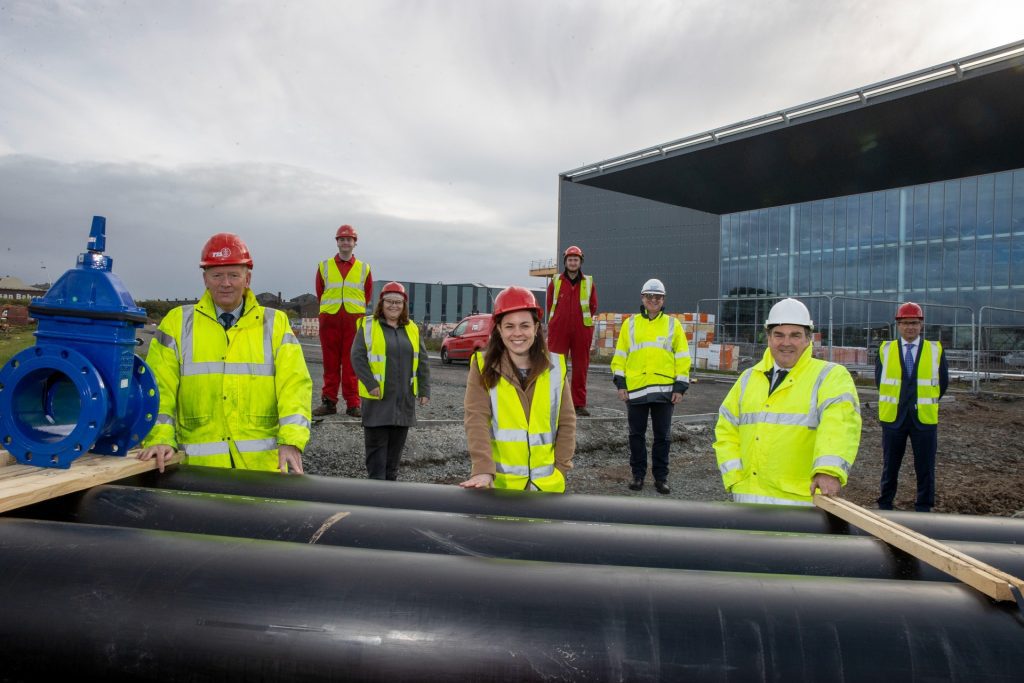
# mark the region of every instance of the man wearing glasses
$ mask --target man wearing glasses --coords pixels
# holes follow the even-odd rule
[[[671,420],[675,404],[679,403],[687,389],[691,361],[685,334],[679,321],[664,313],[665,287],[659,279],[649,279],[641,289],[641,312],[630,317],[621,329],[611,367],[619,398],[626,402],[629,430],[630,462],[633,480],[627,487],[635,492],[642,489],[647,470],[646,432],[649,415],[653,430],[652,465],[656,491],[661,494],[671,493],[668,481]]]
[[[935,463],[939,402],[948,387],[948,367],[940,342],[928,342],[923,339],[923,309],[915,302],[907,302],[899,306],[895,317],[900,339],[883,343],[880,347],[875,369],[875,382],[879,392],[878,415],[882,424],[883,466],[878,504],[879,509],[891,510],[896,496],[899,472],[905,452],[908,436],[913,448],[917,485],[915,511],[930,512],[935,501]]]

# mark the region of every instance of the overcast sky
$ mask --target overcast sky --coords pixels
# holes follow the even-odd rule
[[[356,254],[371,264],[376,279],[538,285],[527,273],[529,262],[556,254],[558,172],[987,50],[1024,38],[1024,3],[1019,0],[924,1],[770,0],[656,0],[220,1],[3,0],[0,7],[0,273],[33,282],[58,278],[84,249],[92,215],[104,215],[114,269],[137,299],[194,296],[202,289],[197,264],[201,246],[216,231],[236,231],[247,241],[255,260],[253,289],[293,296],[312,290],[315,263],[335,253],[333,233],[342,222],[354,225],[361,235]]]

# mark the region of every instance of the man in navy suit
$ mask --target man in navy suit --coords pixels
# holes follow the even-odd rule
[[[879,392],[879,416],[883,429],[883,466],[878,509],[891,510],[897,489],[898,476],[909,436],[913,449],[917,488],[915,511],[930,512],[935,500],[935,463],[939,401],[948,387],[948,367],[940,342],[926,342],[922,336],[924,315],[921,306],[911,301],[899,306],[895,317],[900,339],[883,343],[880,347],[875,370],[875,382]]]

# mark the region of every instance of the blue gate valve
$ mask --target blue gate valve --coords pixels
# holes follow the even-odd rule
[[[105,217],[94,216],[86,251],[78,256],[76,267],[65,272],[42,298],[34,298],[28,310],[38,321],[35,345],[18,353],[0,369],[0,444],[22,464],[67,469],[75,459],[89,451],[100,454],[124,456],[147,435],[153,426],[159,403],[156,381],[147,364],[135,354],[136,330],[147,322],[146,310],[137,307],[120,278],[111,272],[113,259],[105,255]]]

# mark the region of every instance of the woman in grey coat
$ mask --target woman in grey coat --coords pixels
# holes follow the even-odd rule
[[[397,282],[389,282],[383,288],[373,313],[359,320],[355,339],[351,351],[352,364],[358,379],[359,393],[362,399],[362,419],[368,476],[374,479],[396,480],[402,454],[410,426],[416,425],[415,404],[426,405],[429,400],[429,370],[426,351],[417,326],[409,319],[407,295],[404,286]]]

